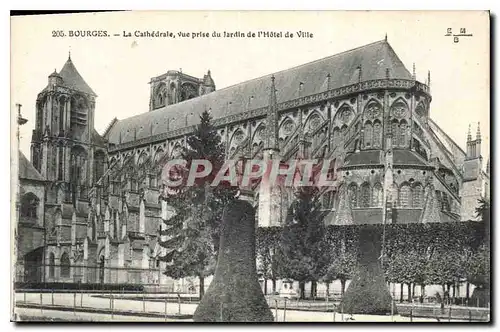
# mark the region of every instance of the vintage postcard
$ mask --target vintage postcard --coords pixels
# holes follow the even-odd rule
[[[486,11],[134,11],[118,12],[17,15],[11,17],[11,229],[12,321],[280,322],[464,322],[490,322],[490,13]]]

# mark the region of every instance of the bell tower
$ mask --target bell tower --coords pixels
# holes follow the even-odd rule
[[[65,183],[74,185],[74,190],[81,192],[83,187],[88,188],[92,182],[93,147],[95,98],[97,97],[78,72],[69,55],[68,59],[59,73],[55,70],[48,76],[48,85],[37,95],[35,128],[32,133],[31,150],[31,160],[34,166],[46,180]],[[73,186],[66,186],[71,189]]]

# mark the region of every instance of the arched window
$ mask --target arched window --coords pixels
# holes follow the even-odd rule
[[[50,253],[49,258],[49,277],[53,278],[55,275],[55,257],[53,253]]]
[[[445,211],[450,212],[451,210],[451,206],[450,199],[447,193],[442,192],[441,194],[442,200],[442,210]]]
[[[119,195],[120,191],[121,183],[120,179],[120,175],[119,174],[115,174],[113,177],[112,182],[112,193],[115,195]]]
[[[382,206],[383,196],[383,191],[382,186],[380,183],[376,183],[373,187],[372,194],[372,206],[377,207],[378,207]]]
[[[366,183],[363,183],[360,189],[360,207],[369,207],[371,202],[370,203],[371,199],[370,195],[371,193],[371,189],[369,183],[365,182]]]
[[[365,124],[364,129],[364,144],[366,148],[369,148],[373,146],[373,140],[372,142],[373,134],[373,126],[371,122],[369,121],[368,120]]]
[[[130,176],[131,182],[131,192],[138,192],[139,188],[138,175],[136,174],[134,174]]]
[[[347,125],[343,125],[341,128],[341,141],[346,138],[347,132]]]
[[[85,166],[87,159],[87,154],[84,148],[80,146],[74,146],[71,151],[71,158],[70,179],[72,183],[77,184],[83,184],[86,178]]]
[[[399,191],[399,203],[400,207],[411,207],[411,189],[409,185],[405,183],[406,184],[402,184]]]
[[[426,107],[424,103],[423,102],[419,102],[416,108],[416,114],[421,117],[426,115]]]
[[[147,188],[148,186],[148,182],[149,182],[147,170],[148,168],[148,156],[144,153],[142,153],[138,160],[137,164],[138,176],[137,175],[138,180],[138,184],[139,188]]]
[[[64,152],[63,145],[59,145],[58,148],[58,167],[57,176],[58,180],[63,180],[64,170]]]
[[[63,132],[65,128],[64,127],[65,107],[65,102],[66,102],[64,98],[60,98],[62,99],[59,99],[59,133],[61,133]]]
[[[358,188],[356,184],[354,183],[352,183],[348,188],[348,195],[349,201],[351,205],[351,208],[354,208],[358,206],[357,202]]]
[[[406,142],[407,122],[404,120],[402,120],[400,124],[400,128],[399,143],[398,145],[401,147],[406,147],[407,143]]]
[[[338,146],[340,142],[340,129],[337,127],[336,126],[333,130],[333,146],[334,148]]]
[[[423,198],[424,194],[423,192],[423,188],[421,184],[415,184],[413,190],[413,207],[418,208],[424,207],[423,206]]]
[[[67,253],[63,253],[60,260],[60,273],[61,277],[66,278],[70,276],[70,261],[69,257]]]
[[[399,124],[397,120],[393,120],[391,124],[392,142],[393,147],[397,147],[398,146],[399,136]]]
[[[374,123],[373,128],[373,147],[376,148],[380,148],[382,145],[382,127],[380,121],[376,120]]]
[[[166,98],[166,87],[165,83],[160,83],[155,90],[155,93],[153,101],[153,108],[157,108],[165,106]]]
[[[37,211],[39,203],[39,200],[37,196],[30,192],[31,193],[24,194],[21,198],[21,215],[22,217],[31,218],[37,218]]]

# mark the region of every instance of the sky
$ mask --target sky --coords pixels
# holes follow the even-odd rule
[[[182,12],[141,11],[133,12],[27,16],[11,18],[11,112],[16,112],[15,103],[22,104],[22,114],[29,122],[20,128],[20,149],[29,158],[31,132],[35,124],[35,104],[37,95],[47,84],[48,75],[55,70],[60,71],[70,52],[72,61],[89,86],[96,92],[95,128],[101,134],[114,117],[121,119],[149,111],[149,79],[171,70],[180,70],[195,77],[202,77],[209,69],[218,89],[332,55],[382,39],[387,35],[388,41],[410,72],[415,62],[417,80],[425,82],[430,69],[432,102],[430,108],[430,117],[465,150],[467,131],[470,124],[474,138],[479,121],[483,140],[482,151],[485,166],[489,153],[490,120],[489,17],[488,12],[430,12],[420,11],[382,12],[366,11],[346,12],[336,11],[236,12]],[[137,30],[180,32],[219,32],[278,31],[294,33],[295,38],[152,38],[122,37],[125,31],[133,33]],[[111,37],[69,37],[69,32],[79,30],[107,30]],[[450,27],[455,35],[464,27],[471,37],[460,37],[458,44],[445,35]],[[312,38],[296,38],[298,31],[310,32]],[[66,37],[52,37],[62,31]]]

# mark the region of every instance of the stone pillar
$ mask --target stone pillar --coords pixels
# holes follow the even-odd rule
[[[145,205],[144,201],[146,201],[142,198],[140,199],[139,210],[139,233],[144,234],[145,232]]]
[[[106,206],[105,210],[104,221],[104,231],[106,236],[110,235],[110,211],[109,206]]]
[[[111,265],[110,258],[110,249],[111,251],[110,245],[110,241],[109,236],[106,236],[105,241],[105,248],[104,253],[105,257],[104,274],[104,282],[107,283],[113,282],[112,281],[110,277],[111,277],[111,270],[109,269]]]

